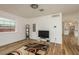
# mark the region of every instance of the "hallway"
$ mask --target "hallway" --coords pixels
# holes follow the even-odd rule
[[[71,55],[79,55],[79,46],[77,44],[77,39],[74,34],[74,31],[72,29],[69,34],[69,35],[66,36],[66,34],[63,39],[64,39],[63,42],[63,46],[64,54]]]

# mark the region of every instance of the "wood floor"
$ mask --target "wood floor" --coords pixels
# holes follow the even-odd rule
[[[62,43],[63,47],[63,54],[70,55],[79,55],[79,46],[77,44],[77,39],[79,39],[75,37],[73,32],[71,32],[71,34],[70,32],[68,36],[64,36],[63,41],[63,45]]]
[[[48,49],[48,55],[62,55],[62,50],[61,45],[52,43],[51,45],[50,43],[50,47]]]
[[[62,45],[54,43],[49,43],[49,48],[47,50],[47,55],[79,55],[79,46],[77,44],[77,40],[73,34],[72,33],[67,36],[63,36],[63,38]],[[13,51],[25,45],[28,45],[30,43],[35,43],[48,44],[47,42],[41,41],[42,42],[35,40],[31,39],[25,40],[27,39],[16,42],[6,45],[0,47],[0,55],[4,55]]]
[[[21,47],[30,43],[35,43],[48,44],[47,42],[43,42],[42,40],[42,42],[34,40],[30,40],[32,39],[28,40],[23,40],[10,44],[0,47],[0,55],[4,55],[13,51]],[[47,50],[47,55],[61,55],[62,54],[61,45],[59,44],[49,43],[49,48]]]

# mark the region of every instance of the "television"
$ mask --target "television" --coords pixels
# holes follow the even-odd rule
[[[49,31],[43,30],[39,30],[38,33],[38,37],[43,38],[49,38]]]

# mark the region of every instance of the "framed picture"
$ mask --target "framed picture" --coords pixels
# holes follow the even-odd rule
[[[36,32],[36,24],[33,24],[33,32]]]
[[[15,32],[16,21],[14,20],[4,18],[0,18],[0,32]]]

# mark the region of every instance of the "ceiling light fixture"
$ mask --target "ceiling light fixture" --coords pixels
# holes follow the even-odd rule
[[[36,9],[38,8],[38,4],[31,4],[31,8]]]

